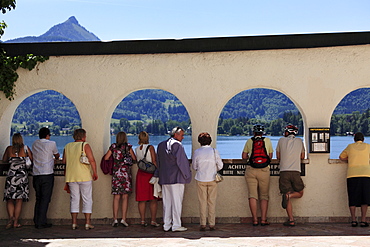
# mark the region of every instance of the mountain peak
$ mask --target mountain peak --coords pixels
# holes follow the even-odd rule
[[[79,24],[76,18],[74,17],[76,16],[72,16],[70,17],[69,17],[67,21],[63,22],[65,23],[69,23],[79,25]]]
[[[33,36],[24,37],[6,41],[6,43],[22,43],[43,42],[64,42],[87,41],[100,41],[100,39],[94,34],[90,32],[80,25],[75,17],[76,16],[70,16],[65,22],[55,25],[51,28],[45,33],[37,37]]]

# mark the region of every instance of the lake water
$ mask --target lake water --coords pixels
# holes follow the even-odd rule
[[[217,148],[220,153],[222,159],[240,159],[242,151],[244,147],[245,143],[250,137],[244,136],[218,136],[217,141]],[[338,159],[340,153],[348,144],[353,143],[353,136],[335,136],[331,138],[331,142],[330,147],[331,151],[330,156],[331,159]],[[61,155],[65,145],[70,142],[74,141],[72,136],[52,136],[50,140],[56,141],[58,150]],[[186,152],[189,158],[191,158],[192,145],[191,144],[191,136],[186,136],[182,142]],[[169,136],[150,136],[150,143],[156,147],[161,141],[166,140]],[[33,136],[24,137],[25,144],[31,147],[33,142],[39,137]],[[138,140],[137,136],[129,136],[128,139],[129,143],[133,145],[134,148],[138,146]],[[275,149],[280,136],[269,136],[272,142],[273,148]],[[115,142],[115,136],[112,136],[111,141],[112,143]],[[274,159],[276,156],[275,152],[274,153]],[[88,142],[90,137],[88,137]]]

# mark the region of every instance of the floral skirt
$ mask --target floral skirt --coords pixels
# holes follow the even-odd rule
[[[114,195],[118,195],[132,193],[132,180],[131,167],[127,165],[123,165],[118,168],[119,169],[114,169],[112,179],[112,194]]]

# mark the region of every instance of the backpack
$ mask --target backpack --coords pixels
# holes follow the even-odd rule
[[[267,153],[264,140],[265,137],[260,137],[258,138],[252,137],[253,144],[252,145],[252,152],[248,162],[248,164],[254,168],[263,168],[267,167],[270,163],[270,158],[268,154]]]

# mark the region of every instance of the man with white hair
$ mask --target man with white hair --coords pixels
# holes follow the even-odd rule
[[[184,130],[178,126],[171,131],[171,137],[167,140],[160,143],[157,149],[157,162],[159,173],[159,184],[162,185],[163,207],[163,216],[164,224],[163,228],[167,233],[171,228],[174,232],[178,231],[180,232],[188,230],[181,225],[181,217],[183,197],[184,195],[185,184],[190,183],[192,177],[191,175],[190,164],[181,142],[184,138]]]

